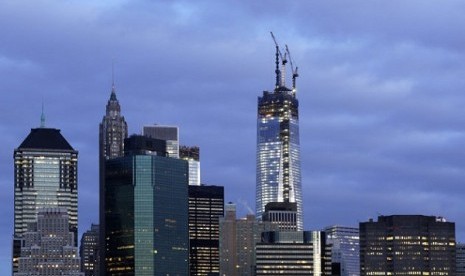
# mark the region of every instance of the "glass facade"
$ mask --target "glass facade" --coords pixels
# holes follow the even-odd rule
[[[257,140],[257,173],[256,196],[256,217],[261,220],[266,204],[272,202],[295,202],[297,205],[297,230],[303,230],[303,220],[301,180],[300,165],[300,150],[298,116],[298,101],[293,90],[280,86],[273,92],[265,91],[262,97],[258,97]]]
[[[106,161],[105,176],[105,223],[106,275],[188,275],[189,244],[188,229],[188,195],[187,162],[183,160],[152,155],[130,155]]]
[[[332,262],[340,264],[340,275],[345,276],[360,276],[359,248],[359,229],[354,227],[334,226],[328,227],[324,230],[326,235],[327,243],[332,245]]]

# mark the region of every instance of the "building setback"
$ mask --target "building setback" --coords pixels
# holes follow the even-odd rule
[[[224,187],[218,186],[212,186],[203,185],[199,186],[189,186],[189,227],[190,253],[189,257],[190,263],[190,275],[197,275],[201,276],[214,275],[219,275],[219,220],[224,214]]]
[[[96,276],[100,275],[99,272],[99,225],[91,224],[91,229],[85,232],[82,236],[80,244],[80,248],[81,268],[85,275],[86,276]]]
[[[455,224],[451,222],[447,222],[442,218],[432,216],[412,215],[394,215],[390,216],[379,216],[377,222],[372,220],[360,223],[360,259],[361,275],[456,275],[456,255],[455,232]]]
[[[36,223],[30,223],[27,232],[23,233],[23,239],[21,249],[21,256],[19,259],[19,267],[18,272],[13,274],[15,276],[48,275],[56,275],[83,276],[84,274],[80,272],[80,259],[78,255],[78,250],[74,243],[74,233],[69,230],[68,213],[66,209],[54,208],[39,209]]]
[[[22,235],[28,230],[28,224],[37,222],[37,210],[44,208],[63,208],[68,214],[68,227],[74,236],[73,246],[77,246],[78,220],[78,198],[77,165],[78,152],[71,146],[61,134],[59,129],[47,128],[43,124],[41,128],[32,129],[28,136],[14,152],[14,179],[15,183],[14,198],[14,229],[13,252],[13,273],[18,270],[17,262],[20,252]]]
[[[105,161],[105,214],[104,218],[105,226],[105,248],[106,252],[105,271],[107,276],[116,275],[189,275],[188,185],[188,172],[187,161],[166,157],[166,145],[163,141],[141,136],[132,136],[125,141],[125,156]]]

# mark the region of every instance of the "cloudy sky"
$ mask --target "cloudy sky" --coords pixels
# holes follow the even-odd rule
[[[110,93],[114,60],[117,95],[131,133],[139,133],[144,124],[160,123],[180,126],[181,144],[201,146],[202,182],[225,186],[225,200],[237,202],[240,215],[246,215],[248,207],[255,207],[255,154],[257,97],[274,86],[274,45],[269,33],[273,31],[281,45],[288,44],[300,74],[298,82],[305,229],[318,229],[334,224],[356,226],[360,222],[379,215],[402,214],[440,215],[456,223],[458,241],[465,241],[465,27],[465,3],[461,1],[190,1],[11,1],[0,1],[0,129],[1,133],[0,170],[0,275],[9,274],[13,225],[13,151],[40,121],[41,106],[44,101],[47,127],[60,128],[62,133],[79,153],[79,225],[81,234],[98,220],[98,125],[102,118]]]

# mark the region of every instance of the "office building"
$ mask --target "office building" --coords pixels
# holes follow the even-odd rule
[[[263,215],[263,221],[268,221],[277,224],[279,227],[279,231],[297,231],[297,210],[296,203],[286,202],[269,202],[265,207],[265,211]]]
[[[465,244],[459,243],[456,246],[456,275],[459,276],[465,276]]]
[[[148,137],[166,141],[167,147],[167,151],[168,157],[179,158],[179,130],[177,126],[172,126],[160,125],[154,124],[156,125],[144,126],[143,129],[143,135]]]
[[[303,230],[303,219],[300,157],[299,124],[299,104],[296,94],[295,80],[296,74],[293,75],[293,85],[292,89],[287,88],[285,84],[285,67],[279,68],[279,56],[280,51],[278,46],[276,46],[276,83],[273,91],[264,91],[262,96],[258,98],[257,126],[256,195],[256,213],[257,219],[261,220],[267,204],[271,202],[289,202],[296,203],[297,211],[297,228],[299,231]],[[285,64],[285,60],[281,59],[282,63]]]
[[[54,275],[85,276],[80,271],[80,260],[75,242],[74,234],[69,228],[69,220],[68,211],[63,208],[46,208],[39,209],[36,222],[30,223],[27,231],[23,233],[21,251],[21,255],[19,258],[19,265],[18,272],[14,273],[15,276],[46,275]]]
[[[91,229],[83,233],[80,244],[81,269],[84,273],[85,276],[96,276],[100,275],[99,272],[99,225],[91,224]]]
[[[195,146],[191,147],[185,146],[180,146],[179,151],[179,157],[184,160],[188,161],[189,171],[189,185],[196,185],[196,186],[200,185],[201,181],[200,176],[200,151],[199,147]]]
[[[32,223],[37,221],[37,210],[44,208],[64,208],[68,214],[69,218],[68,228],[74,235],[74,241],[73,246],[77,246],[78,220],[78,197],[77,166],[78,152],[67,142],[58,129],[48,128],[43,123],[40,128],[32,129],[30,133],[14,152],[14,229],[13,252],[13,272],[17,272],[17,261],[20,254],[21,242],[24,233],[28,231],[28,224]]]
[[[447,222],[442,218],[432,216],[412,215],[393,215],[391,216],[379,216],[377,222],[372,220],[360,223],[360,259],[361,275],[456,275],[456,261],[455,224],[451,222]]]
[[[267,231],[276,231],[279,229],[277,224],[265,221],[257,221],[253,214],[246,215],[246,218],[236,219],[236,206],[232,203],[225,204],[225,214],[224,218],[220,219],[220,276],[237,276],[254,275],[255,265],[255,244],[261,241],[261,233]]]
[[[103,242],[105,239],[104,235],[105,229],[104,219],[105,205],[104,206],[105,200],[104,201],[105,188],[104,177],[105,161],[114,158],[120,157],[124,155],[124,141],[128,136],[128,127],[124,117],[121,113],[121,107],[117,98],[115,86],[113,81],[109,100],[106,105],[106,111],[101,123],[99,125],[99,227],[100,234],[99,241],[102,241],[99,247],[100,260],[105,260],[105,246]],[[103,261],[101,261],[99,271],[103,271]]]
[[[208,185],[195,186],[189,185],[189,229],[190,251],[189,260],[190,258],[190,275],[197,275],[201,276],[214,275],[219,275],[219,220],[224,214],[224,187],[218,186],[206,186]]]
[[[262,241],[256,244],[256,265],[255,276],[268,275],[331,275],[331,263],[330,248],[326,245],[324,233],[319,231],[292,231],[288,232],[279,231],[267,232],[262,233]]]
[[[331,245],[333,270],[332,269],[333,275],[352,276],[359,276],[360,274],[359,249],[360,251],[359,242],[359,229],[354,227],[348,227],[336,225],[336,226],[325,227],[324,232],[326,236],[326,242]],[[337,271],[340,274],[336,274]]]
[[[125,156],[107,160],[105,164],[105,192],[104,196],[106,209],[104,218],[105,228],[105,275],[189,275],[189,265],[188,188],[187,164],[184,160],[166,157],[166,142],[143,136],[132,136],[125,141]]]

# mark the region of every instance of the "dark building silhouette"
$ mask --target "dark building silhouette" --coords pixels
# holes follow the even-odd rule
[[[161,152],[156,151],[160,140],[142,136],[132,136],[125,141],[125,156],[107,160],[105,164],[105,214],[104,218],[105,228],[105,275],[189,275],[189,270],[188,179],[188,166],[185,160],[166,157],[166,149],[162,148]],[[139,147],[144,144],[149,145],[145,150]]]
[[[224,214],[224,187],[218,186],[206,186],[208,185],[195,186],[189,185],[189,228],[190,250],[190,275],[219,275],[219,220]]]
[[[263,215],[263,221],[268,221],[277,224],[279,227],[279,231],[297,231],[297,208],[296,203],[288,202],[269,202],[265,207],[265,211]]]
[[[379,216],[377,222],[372,220],[360,223],[360,259],[361,275],[456,275],[456,261],[455,224],[451,222],[447,222],[442,218],[432,216],[412,215],[393,215],[391,216]]]
[[[99,271],[104,271],[103,262],[105,259],[105,247],[104,243],[105,239],[104,234],[105,230],[104,217],[105,207],[104,203],[105,185],[104,179],[105,171],[105,161],[114,158],[124,156],[124,140],[128,135],[128,127],[126,122],[121,113],[121,108],[118,100],[116,96],[115,86],[113,82],[110,97],[106,106],[106,112],[99,126],[99,221],[100,233],[99,242],[100,240],[99,250],[100,258]]]
[[[42,126],[32,130],[26,138],[14,152],[14,179],[15,183],[14,198],[14,229],[13,252],[13,273],[18,270],[18,258],[20,254],[21,242],[23,235],[28,229],[28,225],[37,221],[37,210],[44,208],[63,208],[68,213],[69,230],[74,236],[73,246],[77,246],[78,222],[78,191],[77,172],[78,152],[67,142],[58,129],[46,128],[43,121]]]

